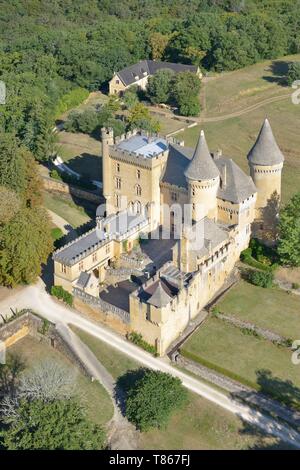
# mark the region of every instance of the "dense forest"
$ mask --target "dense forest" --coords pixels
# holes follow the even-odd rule
[[[46,158],[50,150],[53,137],[51,133],[54,119],[61,111],[81,100],[85,90],[94,90],[104,87],[115,71],[142,58],[150,58],[198,64],[205,70],[232,70],[262,60],[300,52],[300,2],[293,0],[125,0],[52,0],[13,0],[0,2],[1,11],[0,22],[0,77],[7,85],[7,104],[1,107],[0,124],[5,131],[14,132],[38,160]]]

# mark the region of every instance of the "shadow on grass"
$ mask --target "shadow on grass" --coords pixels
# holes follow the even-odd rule
[[[102,158],[98,155],[85,152],[71,159],[66,163],[70,169],[83,176],[92,180],[102,181]],[[99,153],[100,151],[100,143],[99,141]]]
[[[262,78],[270,83],[276,83],[284,87],[288,86],[287,85],[287,78],[289,62],[285,61],[273,61],[270,67],[270,71],[272,72],[272,76],[265,76]]]

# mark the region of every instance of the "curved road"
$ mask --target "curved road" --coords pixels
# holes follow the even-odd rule
[[[185,387],[230,412],[234,413],[245,421],[253,425],[257,426],[264,431],[300,449],[300,434],[288,426],[281,423],[273,418],[234,400],[222,393],[181,371],[172,366],[168,360],[164,358],[156,358],[121,337],[112,331],[81,316],[73,310],[53,300],[45,291],[41,281],[38,284],[24,288],[16,297],[12,305],[13,298],[7,299],[0,303],[0,309],[3,313],[5,307],[31,308],[47,319],[55,323],[71,324],[81,329],[125,354],[149,368],[169,373],[179,378]]]

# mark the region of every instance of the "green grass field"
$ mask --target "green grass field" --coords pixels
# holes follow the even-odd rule
[[[76,205],[71,199],[51,193],[45,192],[44,195],[44,204],[46,208],[54,212],[64,219],[74,228],[78,227],[90,220],[90,218],[85,211],[83,207]]]
[[[274,438],[261,437],[257,429],[245,427],[239,418],[193,393],[189,393],[189,401],[186,407],[174,414],[165,429],[156,429],[140,435],[139,449],[235,449],[244,449],[256,447],[277,447],[284,448],[283,444],[278,444]],[[88,334],[76,328],[72,328],[94,353],[115,379],[129,370],[139,368],[139,364]]]
[[[253,384],[258,388],[275,396],[279,394],[281,399],[288,401],[293,398],[300,407],[300,371],[299,366],[293,365],[291,361],[291,351],[285,348],[281,348],[266,340],[250,335],[245,334],[242,330],[219,319],[211,317],[188,340],[182,347],[182,352],[192,353],[196,357],[202,358],[207,361],[228,371]]]
[[[64,364],[74,370],[76,374],[77,383],[76,392],[79,399],[86,411],[89,418],[97,424],[102,425],[106,424],[112,417],[113,413],[113,405],[108,394],[99,382],[91,382],[88,378],[81,374],[77,368],[59,352],[48,346],[40,343],[32,337],[26,337],[11,347],[8,352],[20,355],[26,366],[25,372],[44,360],[52,360],[60,364]]]
[[[300,135],[299,131],[300,109],[300,105],[294,105],[288,97],[286,100],[266,105],[256,110],[238,117],[227,119],[224,121],[207,123],[188,129],[182,133],[178,134],[178,138],[182,138],[187,146],[195,147],[201,128],[205,130],[207,141],[211,151],[221,148],[225,156],[231,158],[245,171],[249,173],[247,158],[248,153],[255,141],[265,117],[268,116],[277,142],[284,154],[286,159],[283,171],[282,190],[282,197],[283,203],[286,203],[293,194],[299,190],[300,186]]]
[[[82,133],[63,132],[58,133],[58,143],[56,147],[57,152],[70,168],[83,176],[100,181],[102,180],[102,168],[101,147],[101,143],[99,139]]]
[[[271,60],[252,65],[236,71],[218,74],[214,77],[210,78],[203,84],[202,97],[203,104],[206,105],[203,111],[203,116],[208,117],[212,117],[220,115],[224,115],[241,110],[267,99],[290,93],[290,89],[286,85],[285,81],[288,65],[291,61],[300,61],[300,54],[289,56],[276,60]]]
[[[258,287],[244,281],[241,281],[227,293],[217,305],[218,309],[222,312],[252,323],[275,332],[287,338],[296,339],[300,337],[300,296],[290,294],[278,288],[266,289]]]

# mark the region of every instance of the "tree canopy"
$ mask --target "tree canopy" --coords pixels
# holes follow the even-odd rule
[[[142,370],[127,373],[119,380],[119,384],[126,393],[126,416],[131,421],[142,431],[146,431],[153,427],[161,427],[166,425],[172,413],[180,408],[186,403],[187,397],[187,392],[183,387],[180,380],[169,375],[158,371]]]
[[[290,266],[300,266],[300,193],[293,196],[287,205],[280,211],[279,234],[278,252],[281,263]]]

